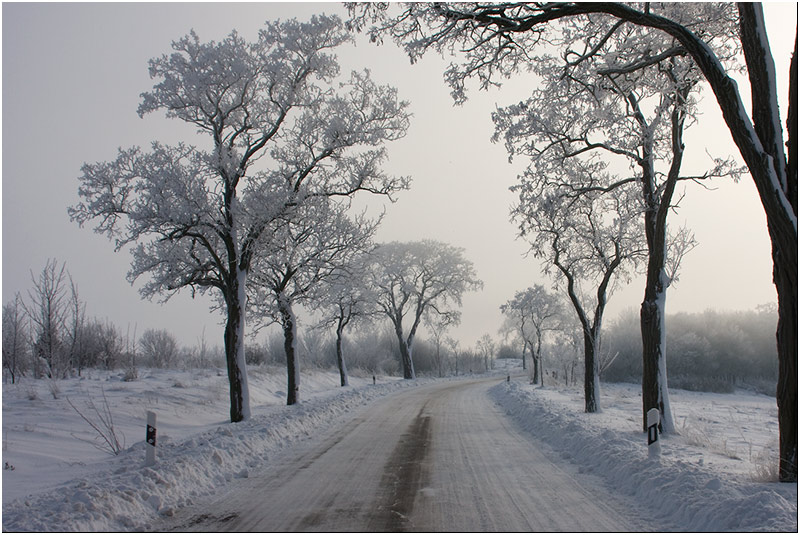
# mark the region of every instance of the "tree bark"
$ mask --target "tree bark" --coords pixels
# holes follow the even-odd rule
[[[246,279],[246,272],[231,282],[226,293],[227,309],[227,318],[224,336],[228,377],[230,389],[230,412],[231,422],[237,422],[250,418],[249,397],[244,355],[245,297],[244,286]]]
[[[597,348],[595,343],[596,337],[593,332],[584,329],[584,344],[585,366],[584,388],[585,396],[585,412],[590,413],[594,413],[599,412],[600,408],[599,403],[599,380],[598,365],[596,357],[596,350]]]
[[[404,379],[416,379],[412,356],[412,344],[406,341],[401,330],[397,329],[396,332],[398,338],[401,360],[403,368]]]
[[[344,323],[340,317],[337,327],[337,338],[336,343],[337,361],[340,377],[340,382],[342,387],[348,386],[348,379],[345,361],[344,361],[342,344]]]
[[[544,382],[543,361],[541,353],[542,339],[542,333],[537,327],[537,344],[536,355],[537,355],[535,364],[538,370],[535,375],[538,375],[540,386],[544,387]],[[535,377],[534,383],[537,382]]]
[[[753,128],[762,146],[762,155],[756,160],[764,171],[758,173],[742,150],[758,189],[767,217],[768,228],[772,244],[773,268],[773,280],[777,290],[779,318],[776,335],[778,353],[779,377],[776,391],[779,425],[779,475],[781,481],[797,481],[798,432],[797,421],[798,387],[797,364],[798,353],[797,336],[797,302],[798,298],[797,277],[797,231],[796,226],[797,204],[796,118],[794,124],[788,124],[789,159],[784,152],[777,106],[777,92],[774,64],[767,40],[761,5],[742,3],[739,6],[741,39],[751,83]],[[790,68],[789,117],[796,115],[797,95],[797,36]],[[785,196],[786,204],[780,202],[781,193]]]
[[[299,402],[299,366],[298,357],[295,346],[296,336],[296,320],[289,300],[285,295],[280,294],[277,300],[284,336],[284,349],[286,357],[287,369],[287,405],[293,405]]]
[[[532,360],[533,378],[532,384],[538,384],[540,380],[540,357],[541,341],[537,340],[537,344],[535,348],[533,343],[529,343],[531,350]]]

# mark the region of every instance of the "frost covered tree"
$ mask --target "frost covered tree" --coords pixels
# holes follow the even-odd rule
[[[365,269],[366,255],[362,255],[345,265],[338,267],[331,275],[328,281],[319,287],[309,305],[321,314],[320,326],[335,328],[336,344],[337,366],[339,370],[341,387],[348,386],[349,382],[346,362],[343,345],[345,328],[351,327],[357,322],[367,321],[375,315],[375,296],[365,280]]]
[[[42,371],[49,378],[58,379],[65,375],[70,367],[67,335],[70,319],[70,306],[67,281],[71,279],[64,263],[59,266],[56,259],[48,260],[38,277],[31,272],[33,287],[28,293],[29,300],[23,303],[25,314],[29,318],[32,330],[31,334],[33,346],[34,370],[38,377]]]
[[[500,310],[514,325],[518,335],[522,338],[526,347],[530,347],[533,367],[533,383],[543,382],[543,367],[541,355],[542,342],[547,331],[555,330],[559,327],[563,310],[560,299],[556,294],[549,292],[541,285],[537,284],[524,290],[516,292],[513,298],[500,306]]]
[[[295,310],[297,305],[312,298],[315,291],[326,282],[340,276],[340,270],[368,250],[378,222],[361,217],[351,218],[346,214],[347,205],[324,197],[317,197],[298,208],[291,219],[281,222],[277,222],[269,237],[269,243],[263,246],[272,249],[269,254],[265,254],[253,264],[250,284],[253,288],[250,306],[255,313],[256,322],[263,323],[263,318],[268,318],[280,325],[283,331],[287,370],[287,406],[300,402],[300,365],[297,344],[297,332],[298,324]]]
[[[140,348],[142,356],[147,365],[160,368],[170,368],[177,362],[179,350],[178,343],[174,336],[168,331],[161,329],[148,329],[143,332],[138,344]]]
[[[2,316],[2,351],[3,367],[8,371],[13,385],[22,376],[27,368],[29,342],[24,310],[20,294],[18,292],[13,300],[3,305]]]
[[[435,315],[428,315],[426,319],[426,325],[432,334],[435,348],[434,358],[439,377],[444,377],[444,357],[441,352],[442,344],[445,336],[448,330],[453,323],[454,318],[447,316],[443,316]]]
[[[628,188],[616,189],[613,195],[588,194],[575,198],[567,194],[569,187],[536,189],[517,186],[520,199],[511,214],[519,224],[520,236],[529,241],[533,255],[542,260],[543,272],[554,277],[557,283],[567,294],[583,331],[585,376],[584,385],[586,412],[599,412],[599,356],[603,318],[606,306],[617,280],[628,275],[642,258],[644,249],[639,207],[635,194]],[[592,172],[577,166],[575,161],[568,160],[562,172],[569,173]],[[528,168],[527,173],[537,172]]]
[[[353,72],[349,78],[342,79],[333,49],[352,39],[337,17],[317,16],[306,22],[291,20],[267,23],[253,43],[233,32],[221,42],[202,42],[194,32],[173,43],[174,53],[150,60],[150,75],[159,82],[143,96],[138,112],[141,116],[158,110],[197,128],[199,145],[153,143],[149,151],[137,147],[120,151],[115,161],[83,165],[79,195],[84,200],[69,210],[72,219],[82,225],[96,219],[96,231],[115,239],[117,250],[134,243],[132,268],[127,277],[132,282],[146,274],[150,277],[140,290],[144,297],[163,296],[166,300],[183,288],[201,292],[214,291],[226,318],[224,342],[230,389],[230,415],[234,422],[250,417],[244,346],[248,275],[254,263],[267,251],[268,231],[276,221],[290,218],[307,200],[322,196],[347,196],[363,191],[386,195],[407,186],[407,179],[388,176],[380,169],[385,156],[384,142],[404,136],[408,125],[407,103],[398,100],[395,89],[374,84],[367,72]]]
[[[779,317],[776,335],[779,365],[777,395],[780,435],[780,477],[782,481],[797,481],[797,445],[797,301],[797,243],[797,37],[789,71],[789,105],[786,117],[787,138],[785,145],[774,64],[760,3],[738,3],[739,44],[743,50],[749,77],[753,112],[748,115],[736,82],[732,79],[701,30],[714,19],[681,16],[685,10],[701,12],[703,3],[651,3],[581,2],[547,3],[509,3],[351,4],[351,28],[364,29],[369,25],[372,39],[380,41],[386,35],[404,46],[413,61],[431,49],[443,52],[462,51],[460,61],[452,63],[445,75],[457,102],[466,99],[465,80],[475,76],[483,88],[499,84],[502,79],[528,67],[530,54],[537,46],[551,44],[550,30],[561,21],[592,14],[604,14],[622,26],[636,25],[665,33],[675,40],[673,48],[656,54],[648,47],[637,49],[644,65],[664,54],[691,56],[712,89],[725,121],[755,184],[765,213],[772,246],[773,274],[779,300]]]
[[[495,344],[490,335],[487,333],[482,336],[477,343],[478,352],[484,356],[484,369],[488,372],[491,368],[495,350]]]
[[[702,75],[690,58],[668,53],[675,45],[674,39],[633,25],[626,26],[605,16],[591,15],[578,20],[565,20],[558,35],[561,57],[547,55],[531,59],[532,70],[544,80],[528,100],[498,110],[493,116],[496,125],[495,140],[503,139],[511,157],[522,155],[536,160],[542,174],[534,179],[558,182],[563,175],[547,172],[547,168],[560,167],[566,159],[577,158],[632,168],[633,176],[614,177],[609,182],[597,179],[613,175],[596,173],[570,176],[584,181],[567,185],[575,196],[593,192],[607,192],[636,183],[642,201],[644,226],[648,249],[645,289],[640,318],[643,343],[643,397],[642,426],[646,429],[646,413],[654,407],[660,410],[662,431],[674,432],[668,394],[665,337],[665,310],[667,290],[674,280],[669,266],[678,267],[681,255],[672,258],[667,253],[686,250],[670,246],[667,217],[680,204],[676,192],[679,183],[739,173],[732,162],[718,159],[703,174],[689,175],[682,173],[685,128],[696,118],[696,94]],[[703,8],[716,14],[702,29],[710,42],[720,42],[718,55],[731,63],[735,52],[727,48],[733,39],[714,39],[715,35],[732,35],[735,31],[735,11],[731,5],[705,4]],[[639,50],[649,46],[653,58],[644,61]],[[688,232],[684,229],[675,235],[684,239]],[[697,15],[687,10],[684,17]]]
[[[484,284],[477,277],[472,263],[464,257],[462,249],[435,240],[424,240],[416,242],[393,242],[380,245],[373,252],[369,271],[370,283],[377,293],[378,307],[391,321],[398,342],[405,380],[416,378],[412,356],[414,339],[425,313],[448,318],[452,324],[457,324],[460,318],[461,297],[465,292],[480,290]],[[403,323],[407,316],[411,324]]]

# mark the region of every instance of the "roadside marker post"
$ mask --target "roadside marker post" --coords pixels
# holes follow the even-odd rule
[[[157,434],[156,427],[156,414],[151,411],[147,411],[146,443],[146,453],[145,466],[153,466],[155,463],[155,458],[156,438]]]
[[[647,411],[648,446],[648,454],[649,458],[658,459],[660,456],[661,451],[659,439],[658,426],[660,419],[660,414],[657,408],[653,408]]]

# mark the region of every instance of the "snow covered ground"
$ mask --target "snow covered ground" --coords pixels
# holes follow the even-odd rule
[[[227,380],[223,370],[140,370],[139,379],[126,383],[121,372],[86,371],[83,378],[60,381],[54,386],[47,381],[26,381],[19,385],[3,385],[3,462],[3,530],[90,531],[145,530],[175,510],[221,490],[229,482],[252,475],[287,448],[335,426],[378,397],[423,383],[380,376],[375,387],[371,377],[351,377],[351,387],[339,388],[337,372],[305,369],[302,376],[301,405],[285,407],[285,370],[255,367],[249,370],[253,419],[242,423],[228,424]],[[628,499],[654,510],[663,523],[654,530],[754,530],[797,531],[797,485],[755,482],[763,450],[772,464],[777,436],[775,401],[769,397],[743,393],[728,395],[673,391],[673,410],[682,436],[664,438],[661,464],[649,463],[639,424],[640,397],[635,385],[603,385],[602,414],[585,415],[580,389],[530,387],[521,377],[493,388],[492,395],[515,420],[575,466],[576,473],[598,478]],[[90,398],[101,409],[105,392],[116,430],[125,437],[125,449],[116,457],[102,452],[91,444],[96,435],[69,405],[67,399],[86,414]],[[158,414],[158,464],[152,468],[144,468],[145,411],[149,409]]]
[[[216,491],[234,478],[244,477],[290,445],[322,431],[347,417],[347,413],[379,396],[420,383],[379,376],[375,387],[371,377],[350,377],[350,388],[338,387],[338,371],[304,370],[301,382],[301,405],[285,407],[286,377],[283,368],[250,367],[249,380],[253,418],[245,423],[230,424],[227,379],[223,370],[139,370],[139,379],[125,383],[123,372],[86,371],[83,378],[57,381],[57,400],[51,393],[52,382],[44,380],[3,385],[3,462],[3,524],[3,530],[64,531],[110,531],[146,529],[158,515],[170,515],[177,508]],[[69,404],[67,399],[96,422],[89,400],[102,410],[104,392],[118,436],[124,436],[126,448],[116,457],[94,447],[96,435]],[[158,460],[156,468],[143,468],[146,410],[157,412]]]
[[[797,531],[797,485],[765,482],[763,473],[775,466],[777,455],[777,410],[774,398],[751,393],[717,394],[671,390],[671,400],[679,436],[662,436],[660,460],[649,460],[645,435],[641,429],[641,394],[639,385],[619,384],[602,384],[601,413],[585,414],[581,387],[535,387],[518,380],[492,387],[491,395],[521,427],[552,448],[552,453],[573,464],[580,477],[594,477],[603,485],[650,512],[660,523],[652,528],[658,531]]]

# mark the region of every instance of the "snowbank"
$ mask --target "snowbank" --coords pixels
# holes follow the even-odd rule
[[[491,395],[521,427],[551,447],[576,466],[579,472],[598,476],[611,490],[627,496],[648,510],[659,522],[659,531],[797,531],[797,484],[760,483],[713,468],[702,453],[696,457],[690,457],[684,444],[671,451],[670,439],[662,440],[663,455],[660,460],[648,460],[645,433],[625,431],[598,422],[609,417],[605,412],[598,415],[576,414],[575,407],[549,399],[544,390],[512,382],[498,385],[490,390]],[[634,424],[638,426],[638,412]]]
[[[362,382],[362,386],[341,388],[291,407],[281,406],[268,407],[248,421],[234,424],[224,423],[179,440],[159,438],[157,465],[151,468],[144,467],[144,441],[138,442],[105,464],[107,468],[92,472],[45,491],[14,500],[3,505],[3,531],[146,531],[159,516],[171,516],[177,508],[191,504],[200,497],[213,493],[235,478],[246,478],[282,450],[324,430],[346,417],[347,413],[378,397],[400,389],[418,385],[418,381],[393,381],[375,386]],[[20,470],[3,474],[7,477],[20,475]],[[194,408],[202,413],[203,405]],[[177,393],[186,397],[186,391]]]

